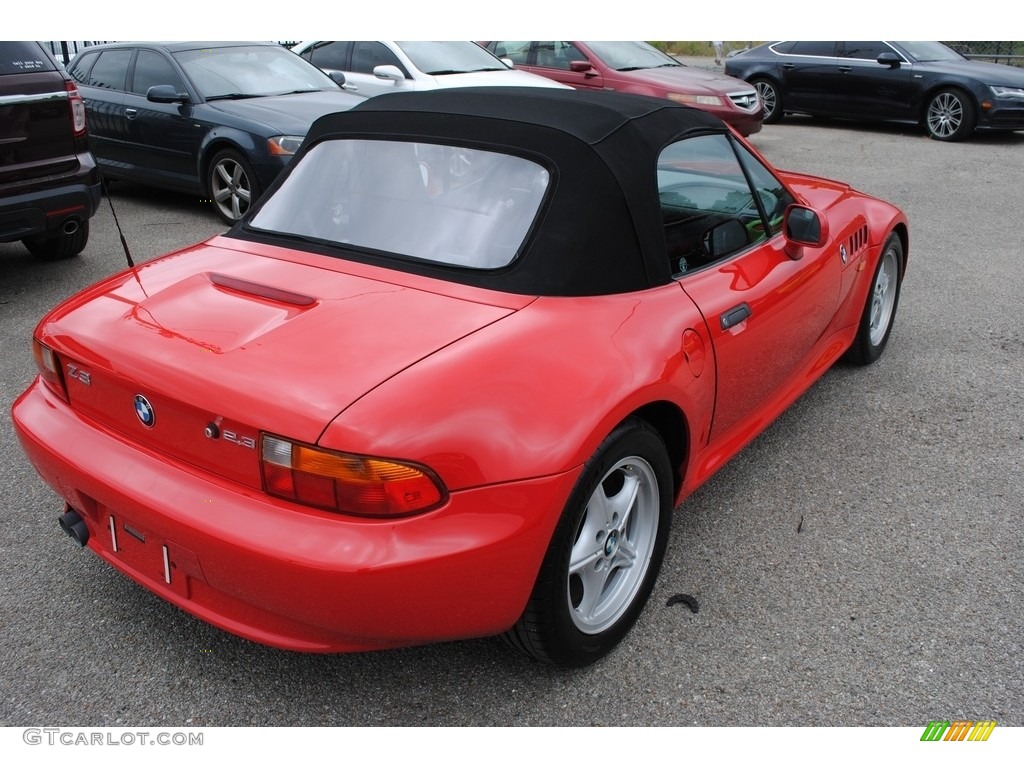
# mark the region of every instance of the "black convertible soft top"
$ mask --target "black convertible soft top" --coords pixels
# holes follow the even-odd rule
[[[600,295],[638,290],[668,282],[671,278],[665,245],[656,176],[658,154],[668,144],[690,135],[730,132],[723,122],[708,113],[661,99],[608,92],[514,87],[480,87],[386,94],[367,100],[349,111],[323,116],[312,125],[305,143],[277,184],[300,162],[310,147],[322,141],[340,138],[373,138],[433,142],[468,146],[524,156],[543,164],[552,175],[548,198],[520,254],[509,266],[495,270],[467,269],[345,249],[303,244],[245,227],[244,222],[234,227],[230,236],[312,250],[458,282],[520,294],[566,296]]]

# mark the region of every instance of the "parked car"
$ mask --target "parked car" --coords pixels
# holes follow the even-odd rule
[[[470,41],[305,41],[292,48],[295,52],[328,73],[339,72],[344,75],[346,87],[369,97],[397,90],[426,90],[438,88],[481,86],[514,86],[563,87],[545,78],[516,70]]]
[[[745,137],[761,130],[762,109],[755,90],[746,83],[713,71],[686,66],[645,42],[627,41],[578,42],[560,41],[490,41],[480,43],[497,56],[509,59],[517,67],[555,80],[578,89],[610,90],[664,98],[708,111],[732,126]]]
[[[934,140],[957,141],[969,137],[973,131],[1024,131],[1024,70],[1016,67],[970,60],[937,41],[782,41],[761,45],[727,60],[725,72],[755,85],[764,104],[766,123],[781,121],[786,112],[874,121],[888,121],[922,125]]]
[[[101,199],[101,184],[96,162],[88,147],[86,112],[76,85],[37,42],[0,41],[0,242],[21,241],[34,256],[47,259],[68,258],[79,254],[87,245],[90,221]]]
[[[705,112],[651,97],[584,91],[491,87],[388,94],[319,120],[273,190],[226,234],[111,276],[47,313],[33,335],[39,376],[12,406],[15,431],[34,467],[67,503],[60,525],[80,543],[156,594],[210,623],[264,644],[303,651],[352,651],[498,634],[537,659],[571,666],[593,662],[612,649],[642,612],[665,552],[673,509],[773,420],[841,356],[863,365],[880,357],[890,337],[908,253],[907,218],[896,208],[835,181],[776,171],[727,125]]]
[[[239,219],[289,162],[314,119],[326,113],[348,109],[364,98],[344,91],[336,81],[278,44],[251,42],[180,42],[172,43],[118,43],[87,48],[70,63],[69,71],[83,94],[92,129],[91,146],[106,177],[121,178],[209,198],[217,214],[229,224]]]

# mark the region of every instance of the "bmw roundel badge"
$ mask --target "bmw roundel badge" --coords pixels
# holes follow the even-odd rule
[[[135,412],[138,418],[143,425],[148,428],[152,428],[155,423],[155,412],[149,401],[142,395],[140,394],[135,396],[134,401]]]

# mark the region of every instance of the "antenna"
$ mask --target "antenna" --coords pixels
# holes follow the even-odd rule
[[[134,268],[135,264],[131,256],[126,240],[124,236],[111,200],[108,183],[101,170],[100,174],[103,190],[115,222],[116,227],[118,231],[123,250],[130,268]]]

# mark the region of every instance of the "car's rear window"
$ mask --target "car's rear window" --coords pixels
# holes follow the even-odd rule
[[[326,140],[311,148],[249,223],[253,228],[341,246],[379,251],[452,266],[492,270],[512,263],[529,233],[549,183],[549,172],[537,163],[521,157],[480,149],[429,143],[352,139]]]
[[[0,75],[19,74],[36,71],[55,71],[56,67],[53,62],[36,43],[24,41],[0,41]]]

